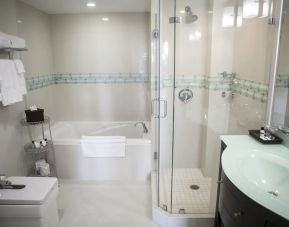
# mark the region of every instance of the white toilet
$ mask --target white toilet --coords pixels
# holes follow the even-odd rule
[[[25,185],[25,188],[21,189],[0,189],[0,226],[3,227],[57,227],[59,223],[57,202],[56,200],[59,193],[58,188],[58,182],[56,178],[28,177],[9,177],[7,180],[11,181],[13,185]]]

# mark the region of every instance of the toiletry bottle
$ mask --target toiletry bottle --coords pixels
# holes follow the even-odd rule
[[[34,142],[35,148],[40,148],[40,143],[36,141]]]
[[[261,127],[260,132],[260,134],[265,134],[265,132],[264,127]]]
[[[44,148],[47,144],[47,139],[43,139],[45,140],[42,140],[42,144]]]

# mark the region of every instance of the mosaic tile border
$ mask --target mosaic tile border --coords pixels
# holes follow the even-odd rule
[[[227,74],[229,75],[224,77],[220,75],[212,76],[190,76],[182,75],[177,77],[175,83],[177,88],[195,88],[206,89],[214,91],[230,91],[235,92],[243,96],[245,96],[261,102],[266,102],[268,94],[268,85],[248,80],[241,79],[232,74]],[[116,84],[139,83],[151,83],[152,88],[156,89],[157,81],[151,80],[149,74],[135,73],[91,73],[89,74],[59,74],[47,75],[29,78],[26,80],[28,92],[53,85],[62,84]],[[169,75],[161,77],[160,88],[173,87],[173,77]],[[289,87],[289,75],[283,76],[279,75],[277,81],[277,85],[281,87]]]
[[[214,76],[208,77],[204,75],[205,76],[189,76],[181,75],[176,78],[176,88],[204,88],[212,90],[230,90],[230,89],[232,82],[233,77],[229,76],[224,78],[220,76]],[[163,88],[168,87],[172,87],[173,85],[173,76],[163,76],[162,78],[161,76],[160,87]],[[151,87],[156,90],[157,82],[152,79]]]
[[[149,74],[135,73],[116,73],[104,74],[98,73],[100,74],[55,74],[55,83],[58,84],[105,84],[126,83],[146,83],[150,82],[150,79]]]
[[[58,74],[48,75],[33,77],[26,79],[27,87],[28,91],[30,91],[46,87],[57,84],[105,84],[138,83],[150,83],[150,78],[148,74],[134,73],[112,73],[108,74],[94,73],[88,74]]]
[[[278,75],[276,79],[276,87],[281,88],[289,88],[289,75]]]
[[[50,86],[55,84],[55,76],[53,75],[42,75],[44,76],[40,76],[28,78],[27,77],[26,82],[27,90],[30,91],[36,90],[42,88]]]
[[[262,102],[266,102],[268,95],[268,85],[260,83],[253,81],[241,79],[236,77],[236,75],[231,74],[225,77],[219,75],[206,77],[207,76],[180,76],[176,78],[176,88],[199,88],[206,89],[214,91],[229,91],[234,92],[246,97]],[[159,83],[161,88],[168,88],[173,86],[173,76],[164,76]],[[157,82],[153,81],[151,84],[152,88],[156,89]]]
[[[253,81],[236,78],[233,81],[232,87],[232,91],[237,93],[243,96],[245,96],[258,101],[263,102],[267,102],[268,94],[268,85],[260,83]]]

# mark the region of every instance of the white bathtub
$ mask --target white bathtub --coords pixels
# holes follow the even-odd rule
[[[144,134],[141,125],[135,127],[133,122],[57,122],[52,125],[52,134],[55,147],[56,166],[58,177],[62,179],[98,181],[145,181],[149,178],[152,164],[151,145],[149,134]],[[99,158],[87,158],[83,157],[81,145],[81,137],[90,135],[95,136],[126,136],[126,154],[124,158],[111,157]],[[146,125],[149,129],[149,125],[146,121]]]

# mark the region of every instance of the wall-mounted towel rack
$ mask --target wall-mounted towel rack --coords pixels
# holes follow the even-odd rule
[[[0,48],[0,51],[3,52],[8,53],[9,59],[13,59],[13,53],[15,52],[24,51],[28,51],[28,49],[26,48]]]

